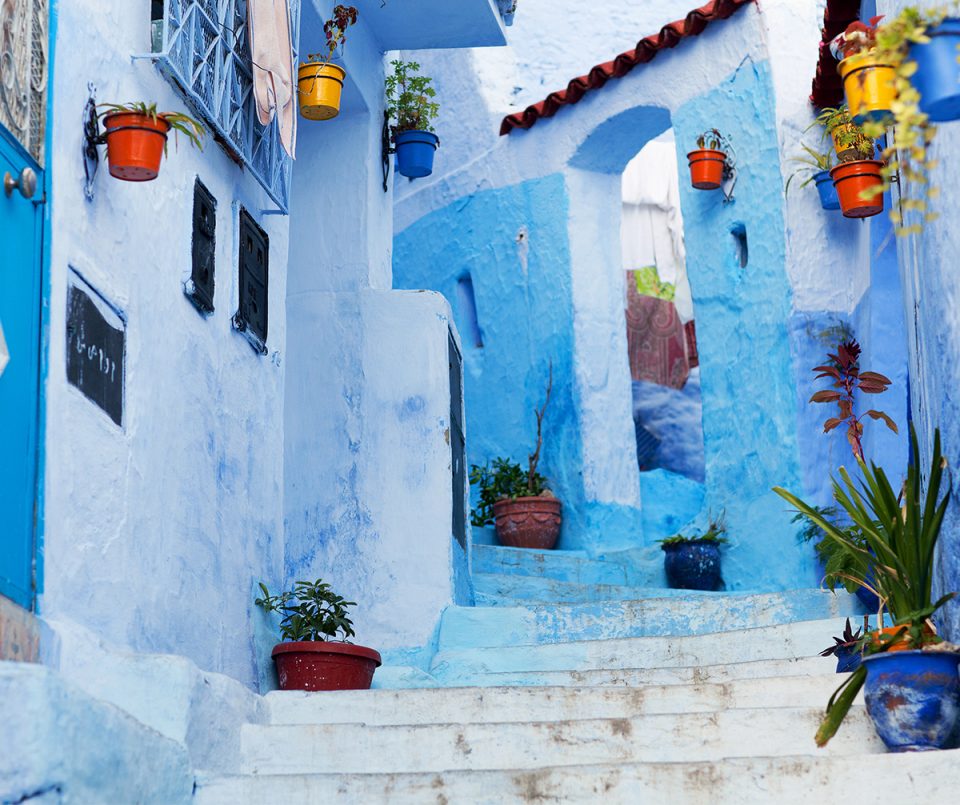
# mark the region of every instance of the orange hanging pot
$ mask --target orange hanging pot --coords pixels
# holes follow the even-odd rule
[[[103,122],[105,129],[110,174],[118,179],[134,182],[150,181],[157,177],[166,146],[167,136],[171,126],[162,116],[153,117],[137,113],[122,112],[105,115]]]
[[[721,187],[723,179],[724,168],[727,156],[725,152],[715,149],[709,149],[705,148],[692,151],[687,155],[691,174],[691,183],[694,188],[702,190],[715,190]]]
[[[883,211],[883,194],[864,196],[864,191],[881,187],[883,182],[880,170],[883,163],[876,160],[859,160],[852,162],[842,163],[831,169],[830,174],[837,191],[843,216],[851,218],[864,218],[876,215]]]

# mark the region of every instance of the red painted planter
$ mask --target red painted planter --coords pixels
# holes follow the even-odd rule
[[[853,218],[866,218],[883,212],[883,195],[879,194],[866,198],[861,196],[862,191],[882,185],[880,169],[883,163],[875,160],[861,160],[853,162],[842,163],[831,169],[830,174],[837,191],[843,216]]]
[[[140,182],[154,180],[158,175],[170,126],[162,117],[154,118],[136,113],[114,113],[104,117],[110,174],[116,178],[127,181]]]
[[[514,499],[497,501],[493,506],[497,538],[504,546],[543,550],[550,550],[554,548],[559,536],[562,520],[562,504],[558,499],[550,497],[521,497]]]
[[[275,662],[281,690],[327,691],[336,690],[364,690],[370,688],[375,670],[381,663],[381,655],[376,651],[366,647],[343,643],[303,641],[277,644],[271,653]]]
[[[697,189],[706,190],[713,190],[718,189],[722,186],[723,172],[726,156],[724,152],[713,149],[700,149],[687,153],[691,175],[692,186]]]

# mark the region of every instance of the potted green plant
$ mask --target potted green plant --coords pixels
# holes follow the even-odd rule
[[[837,193],[842,213],[845,217],[858,218],[869,217],[883,212],[882,175],[883,162],[875,159],[876,148],[873,139],[867,136],[864,129],[853,121],[845,106],[838,109],[825,109],[816,120],[824,126],[825,134],[830,134],[839,163],[830,169],[830,175]]]
[[[709,591],[723,590],[723,583],[721,571],[721,547],[727,544],[728,540],[723,536],[726,532],[723,513],[717,518],[710,517],[707,530],[702,533],[691,536],[677,535],[658,541],[665,554],[664,567],[669,587],[675,589],[687,589]]]
[[[895,80],[896,66],[877,46],[878,24],[883,17],[873,17],[868,23],[854,21],[832,44],[834,55],[842,58],[838,67],[843,83],[846,100],[855,122],[861,124],[871,121],[884,122],[890,115],[896,97]]]
[[[807,187],[811,182],[815,183],[821,205],[824,210],[840,210],[840,202],[836,189],[830,176],[830,170],[834,164],[834,156],[832,150],[821,152],[801,142],[801,149],[805,152],[805,156],[792,157],[790,161],[802,165],[789,176],[784,193],[788,193],[794,179],[798,177],[805,177],[800,186]]]
[[[548,489],[546,479],[537,471],[542,447],[542,423],[552,390],[552,365],[543,407],[535,410],[537,425],[536,448],[528,457],[528,467],[525,472],[518,464],[503,458],[495,458],[492,465],[471,465],[470,482],[478,487],[479,502],[471,514],[471,524],[482,527],[494,522],[498,539],[501,544],[511,547],[545,550],[553,550],[558,539],[562,523],[562,504]]]
[[[882,469],[857,458],[863,480],[858,486],[843,466],[838,470],[842,481],[833,481],[834,498],[863,534],[866,548],[852,542],[848,535],[796,496],[777,486],[775,491],[852,554],[854,564],[849,573],[859,584],[870,585],[889,612],[895,626],[882,628],[866,636],[863,663],[832,696],[815,739],[823,747],[836,732],[864,683],[867,709],[882,740],[893,751],[942,748],[950,738],[960,718],[960,653],[935,649],[941,640],[930,617],[956,593],[932,600],[935,549],[950,496],[949,487],[941,499],[940,488],[946,463],[941,453],[940,436],[936,430],[924,494],[918,462],[909,463],[903,488],[898,495]],[[911,428],[911,455],[920,456],[915,430]]]
[[[283,642],[274,647],[272,654],[277,670],[279,685],[282,690],[328,691],[333,690],[360,690],[370,688],[375,670],[382,663],[378,651],[346,642],[356,634],[347,610],[356,603],[348,601],[333,592],[330,585],[318,579],[314,582],[296,581],[292,590],[273,596],[262,582],[258,584],[263,595],[254,603],[266,611],[281,615],[279,626]]]
[[[385,85],[387,114],[391,122],[392,139],[396,149],[396,169],[400,174],[409,178],[421,178],[432,174],[435,153],[440,144],[433,123],[439,113],[439,104],[434,101],[436,94],[431,77],[419,75],[420,64],[395,59],[392,63],[393,71],[386,79]]]
[[[99,106],[98,116],[103,122],[110,174],[116,178],[126,181],[141,182],[153,180],[158,175],[162,158],[167,152],[167,138],[170,131],[185,135],[193,146],[202,150],[205,129],[199,122],[185,114],[174,112],[158,112],[155,103],[133,102],[120,104],[103,104]]]
[[[900,205],[889,212],[898,235],[919,234],[925,224],[937,217],[928,204],[936,191],[931,184],[929,174],[933,164],[930,147],[935,138],[936,129],[931,122],[931,112],[939,119],[946,119],[960,99],[956,84],[951,88],[948,83],[960,74],[960,66],[956,62],[956,47],[951,48],[949,41],[960,42],[960,21],[947,18],[948,9],[956,10],[960,4],[953,3],[923,10],[912,7],[904,8],[896,17],[879,26],[875,34],[874,51],[877,57],[892,65],[893,73],[892,84],[896,99],[889,116],[866,127],[867,134],[875,137],[885,132],[888,123],[893,127],[883,154],[885,164],[881,173],[883,184],[873,192],[880,193],[890,188],[893,182],[899,182]],[[944,63],[949,73],[947,86],[941,86],[932,71],[936,62],[935,53],[950,54]],[[943,33],[944,37],[931,37],[931,32]],[[927,68],[922,74],[921,65]]]
[[[694,188],[704,190],[714,190],[720,188],[729,171],[728,159],[729,147],[724,137],[718,129],[710,129],[697,136],[697,149],[689,152],[687,156],[691,175],[691,183]]]
[[[337,116],[340,111],[342,93],[346,72],[341,66],[331,63],[338,49],[345,45],[347,29],[358,22],[358,11],[355,7],[338,4],[333,9],[331,18],[326,20],[323,27],[326,39],[325,50],[307,55],[307,60],[298,67],[298,91],[301,116],[311,120],[328,120]]]

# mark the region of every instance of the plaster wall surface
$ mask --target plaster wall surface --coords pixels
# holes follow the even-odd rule
[[[531,128],[502,138],[487,155],[405,198],[398,207],[395,273],[398,282],[427,284],[446,292],[457,257],[424,255],[406,265],[414,243],[423,251],[430,230],[466,232],[480,242],[498,227],[503,213],[486,211],[477,201],[493,189],[513,185],[528,186],[557,167],[564,173],[575,342],[576,398],[575,440],[582,443],[584,501],[623,506],[631,515],[593,537],[603,545],[641,539],[630,518],[639,515],[636,470],[629,474],[617,429],[631,424],[629,380],[624,339],[622,272],[619,259],[619,173],[645,142],[674,124],[679,156],[705,127],[751,135],[737,187],[738,201],[724,207],[719,195],[684,189],[682,200],[687,236],[689,272],[700,331],[707,473],[706,506],[716,512],[725,506],[737,550],[730,553],[728,584],[731,588],[794,586],[814,581],[810,559],[791,548],[793,529],[769,487],[798,480],[793,366],[788,337],[791,291],[786,269],[781,173],[772,76],[765,58],[763,16],[752,6],[627,75]],[[751,255],[748,269],[736,267],[732,230],[736,225],[746,228]],[[495,440],[503,430],[499,421],[471,426],[472,439]],[[618,271],[588,272],[595,263],[607,263]],[[538,246],[537,229],[531,227],[531,247]],[[548,226],[546,207],[536,226]],[[473,408],[468,375],[468,417]],[[591,546],[588,537],[569,547]],[[528,365],[521,356],[514,364],[522,370]],[[487,270],[504,271],[494,261]]]
[[[931,157],[937,164],[930,177],[931,184],[940,188],[940,196],[932,202],[932,209],[941,216],[924,227],[923,234],[897,239],[900,274],[904,297],[904,313],[909,341],[910,400],[912,417],[920,440],[920,467],[928,467],[935,429],[940,428],[943,454],[954,469],[947,477],[954,498],[945,517],[938,549],[935,596],[960,589],[960,515],[956,502],[960,481],[956,469],[960,447],[960,401],[957,390],[960,379],[960,321],[957,314],[960,285],[956,269],[956,255],[960,249],[960,234],[954,212],[960,202],[960,165],[954,156],[960,146],[960,127],[955,121],[938,125],[936,138],[931,148]],[[960,604],[953,600],[937,616],[945,637],[954,641],[960,639]],[[893,16],[908,4],[925,8],[940,4],[924,1],[913,3],[879,0],[876,13]],[[891,471],[891,482],[895,484],[906,471],[905,463],[899,473]]]
[[[82,121],[88,81],[96,85],[98,102],[156,101],[160,110],[184,110],[185,104],[149,61],[129,58],[150,49],[150,4],[71,0],[59,3],[59,24],[53,85],[52,220],[49,309],[44,537],[45,583],[39,611],[68,629],[72,621],[133,650],[183,653],[205,669],[223,670],[250,684],[255,678],[249,615],[251,578],[277,576],[282,568],[282,404],[286,331],[284,313],[287,252],[287,220],[259,212],[273,207],[262,188],[212,141],[201,154],[183,140],[171,146],[158,179],[145,185],[116,181],[101,164],[90,203],[83,198]],[[126,380],[123,428],[118,427],[66,380],[66,297],[70,266],[121,311],[126,321]],[[241,204],[266,228],[270,241],[268,356],[259,356],[230,326],[238,303],[236,222]],[[198,175],[217,200],[216,310],[209,318],[197,314],[181,287],[190,274],[193,188]]]
[[[313,335],[291,344],[287,371],[285,460],[287,472],[284,503],[287,539],[284,573],[273,575],[271,585],[321,577],[347,599],[358,603],[353,616],[359,642],[385,652],[409,652],[415,661],[418,650],[430,646],[442,609],[455,601],[467,603],[468,590],[458,592],[454,578],[466,575],[467,552],[452,538],[451,431],[451,395],[448,366],[448,338],[452,320],[447,302],[435,293],[367,290],[359,293],[303,292],[287,299],[290,330]],[[276,638],[269,636],[260,647],[261,666],[269,666],[269,650]]]

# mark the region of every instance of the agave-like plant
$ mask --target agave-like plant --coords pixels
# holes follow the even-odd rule
[[[884,471],[873,463],[858,462],[864,480],[858,486],[844,467],[839,470],[842,481],[833,480],[833,497],[858,528],[865,544],[859,544],[815,507],[780,487],[773,489],[850,555],[849,576],[857,583],[875,592],[899,629],[895,633],[867,643],[866,653],[886,651],[895,643],[906,641],[915,648],[940,641],[931,630],[930,616],[957,594],[950,593],[933,602],[934,553],[950,495],[949,485],[941,500],[940,489],[947,463],[941,452],[940,432],[936,430],[925,496],[919,466],[914,462],[909,465],[905,482],[898,496]],[[818,746],[824,746],[836,732],[864,683],[866,671],[861,667],[849,677],[832,696],[816,737]],[[920,456],[915,430],[910,428],[911,455]]]

